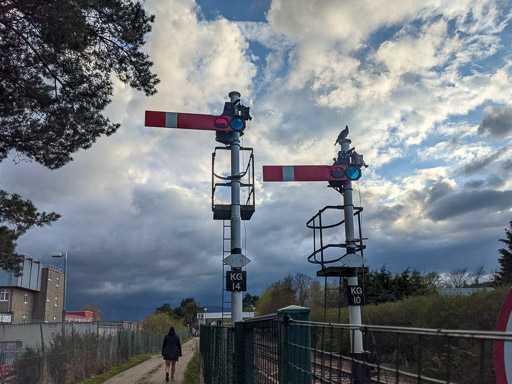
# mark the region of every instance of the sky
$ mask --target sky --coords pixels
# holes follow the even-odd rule
[[[52,226],[33,229],[18,241],[18,251],[59,267],[59,260],[49,258],[54,252],[68,252],[68,310],[97,304],[107,320],[140,320],[165,303],[175,307],[187,296],[211,308],[221,304],[222,268],[222,222],[213,220],[211,209],[211,155],[216,145],[214,132],[144,127],[144,110],[220,114],[230,91],[239,90],[252,115],[241,144],[255,149],[256,209],[252,219],[243,223],[243,253],[252,261],[247,267],[247,287],[250,294],[259,295],[264,287],[290,274],[303,273],[314,277],[319,267],[306,261],[313,248],[313,236],[305,223],[324,206],[342,204],[342,196],[322,182],[298,183],[262,183],[262,165],[330,165],[340,147],[333,146],[339,131],[349,124],[352,144],[368,165],[354,188],[354,204],[363,207],[362,232],[368,238],[364,255],[371,270],[385,266],[395,273],[408,268],[446,273],[465,266],[470,272],[482,264],[488,274],[498,268],[498,250],[512,214],[512,9],[510,1],[480,0],[445,1],[441,0],[272,0],[250,1],[176,0],[145,0],[144,7],[157,17],[144,49],[150,55],[160,82],[157,95],[148,98],[114,78],[115,94],[104,115],[123,125],[115,135],[99,139],[91,149],[76,152],[73,162],[53,172],[36,163],[17,162],[14,154],[0,165],[1,188],[32,200],[40,210],[59,212],[63,217]],[[219,172],[229,172],[228,160],[219,155]],[[333,242],[344,242],[343,230],[329,235]]]

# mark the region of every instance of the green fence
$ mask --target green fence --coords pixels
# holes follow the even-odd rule
[[[292,383],[296,384],[305,383],[310,379],[310,331],[302,332],[290,326],[292,320],[309,320],[309,308],[291,306],[278,311],[275,315],[261,317],[236,323],[234,328],[202,326],[200,330],[201,338],[200,348],[204,363],[204,376],[205,384],[264,383]]]
[[[12,383],[29,384],[46,383],[62,384],[76,382],[101,373],[113,367],[122,363],[131,357],[142,354],[160,353],[165,334],[152,333],[143,331],[124,330],[118,327],[99,327],[96,332],[81,334],[73,332],[64,336],[57,334],[51,343],[38,350],[30,349],[25,350],[23,355],[14,362],[13,371],[9,374]],[[188,338],[188,332],[182,332],[178,334],[182,340]]]
[[[512,333],[488,331],[473,331],[409,328],[385,326],[355,326],[340,324],[309,322],[309,309],[291,306],[278,311],[278,313],[235,323],[235,328],[211,327],[202,326],[201,331],[201,353],[204,360],[204,374],[205,384],[244,384],[268,383],[291,384],[338,383],[364,384],[369,383],[430,383],[493,384],[497,382],[494,366],[493,349],[500,345],[503,349],[512,350]],[[351,341],[355,332],[362,332],[366,352],[355,354],[351,349]]]

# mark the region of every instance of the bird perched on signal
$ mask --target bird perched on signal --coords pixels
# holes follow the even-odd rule
[[[334,145],[334,146],[339,143],[343,140],[348,136],[349,130],[348,125],[346,125],[345,129],[342,130],[338,136],[338,137]]]

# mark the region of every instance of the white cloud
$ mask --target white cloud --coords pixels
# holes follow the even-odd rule
[[[156,97],[146,98],[116,80],[114,101],[105,114],[123,126],[114,136],[101,139],[89,150],[76,154],[75,161],[54,173],[35,164],[2,164],[2,187],[32,199],[40,209],[60,211],[64,217],[52,227],[35,229],[19,241],[21,251],[40,256],[59,250],[70,251],[71,297],[87,292],[93,297],[144,297],[147,303],[176,300],[187,296],[220,297],[222,223],[213,222],[210,208],[211,154],[216,143],[212,132],[143,128],[144,110],[219,114],[230,90],[239,90],[254,116],[243,138],[244,145],[255,149],[257,185],[257,211],[250,222],[245,223],[247,230],[250,293],[255,295],[263,285],[294,271],[315,272],[305,259],[312,249],[311,234],[304,223],[324,205],[342,204],[342,197],[323,183],[271,184],[261,182],[261,164],[329,164],[338,151],[333,142],[345,124],[349,124],[352,143],[370,166],[358,183],[365,215],[363,232],[370,237],[367,257],[374,268],[386,263],[397,267],[449,268],[469,256],[486,253],[486,264],[493,264],[493,239],[499,238],[511,215],[502,202],[472,211],[454,203],[472,200],[465,183],[473,182],[471,191],[485,197],[506,198],[511,181],[491,179],[483,167],[510,169],[508,144],[477,136],[480,112],[486,105],[505,106],[512,100],[511,62],[507,60],[502,35],[511,11],[500,2],[471,0],[453,2],[425,1],[394,1],[274,0],[268,14],[268,23],[232,22],[225,19],[201,20],[199,6],[192,0],[146,0],[146,9],[157,17],[146,47],[161,80]],[[266,56],[251,55],[251,43],[263,45],[252,50]],[[219,167],[229,164],[219,158]]]

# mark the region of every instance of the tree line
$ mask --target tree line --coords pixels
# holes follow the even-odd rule
[[[498,260],[500,267],[493,273],[488,281],[484,282],[482,280],[485,275],[485,270],[483,265],[478,266],[474,271],[470,271],[465,267],[456,268],[449,274],[440,274],[436,272],[422,272],[416,269],[407,268],[399,273],[393,273],[385,266],[361,275],[359,279],[359,285],[364,287],[367,304],[378,304],[399,301],[409,297],[437,294],[440,288],[455,288],[493,286],[512,286],[512,221],[510,221],[509,228],[505,229],[505,239],[498,239],[506,246],[498,250],[500,256]],[[291,305],[298,305],[307,307],[313,310],[323,308],[325,302],[328,307],[348,306],[346,284],[330,283],[324,284],[302,273],[298,273],[294,276],[289,275],[267,286],[256,300],[255,305],[256,312],[260,315],[275,313],[278,309]],[[249,298],[255,298],[248,294]]]
[[[156,308],[153,313],[142,320],[142,326],[145,331],[163,333],[167,333],[172,325],[177,331],[185,329],[188,327],[195,327],[197,323],[197,313],[204,312],[204,307],[200,307],[194,298],[187,298],[181,301],[180,306],[174,308],[168,303],[163,304],[161,307]]]

